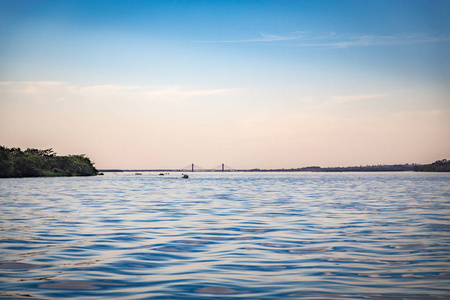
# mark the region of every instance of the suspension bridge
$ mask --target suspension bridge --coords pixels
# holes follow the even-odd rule
[[[191,172],[199,171],[200,172],[216,172],[223,171],[221,172],[230,171],[234,171],[238,170],[222,163],[221,165],[216,166],[212,168],[204,168],[196,164],[193,163],[180,169],[180,171]]]
[[[234,168],[227,165],[223,163],[217,166],[210,168],[205,168],[193,163],[191,164],[186,166],[182,168],[170,169],[136,169],[130,170],[122,169],[124,170],[114,169],[110,169],[98,170],[101,172],[222,172],[239,171],[239,169]]]

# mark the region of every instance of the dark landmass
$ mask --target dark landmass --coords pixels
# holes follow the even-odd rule
[[[84,155],[79,155],[57,156],[52,149],[41,150],[29,148],[23,152],[20,148],[8,148],[0,145],[0,178],[21,177],[39,177],[62,176],[89,176],[98,175],[98,171],[93,165],[89,158]]]
[[[318,166],[312,166],[299,168],[283,169],[248,169],[242,170],[238,169],[232,170],[225,170],[225,172],[302,172],[400,172],[405,171],[428,172],[450,172],[450,161],[443,159],[430,164],[423,165],[419,164],[406,164],[384,165],[350,166],[352,167],[327,167],[323,168]],[[99,170],[102,172],[188,172],[191,170],[179,169],[147,169],[131,170],[109,169]],[[221,172],[221,170],[207,170],[203,169],[196,171],[205,172]]]
[[[101,169],[97,171],[102,172],[112,172],[116,173],[121,172],[126,172],[126,170],[116,169]],[[136,170],[131,171],[133,172]]]
[[[450,172],[450,162],[449,160],[443,159],[444,160],[439,160],[431,164],[425,165],[418,165],[414,167],[414,171],[431,172]]]
[[[404,171],[414,171],[414,167],[417,165],[409,164],[398,164],[394,165],[385,165],[363,166],[339,167],[327,167],[323,168],[318,166],[313,166],[300,168],[284,169],[271,169],[267,170],[253,169],[248,171],[265,171],[272,172],[276,171],[295,172],[381,172]]]
[[[284,169],[272,169],[268,170],[264,169],[256,169],[248,170],[246,171],[265,172],[276,172],[281,171],[288,172],[292,171],[293,172],[398,172],[405,171],[428,172],[450,172],[450,161],[443,159],[444,160],[439,160],[431,164],[422,165],[420,164],[406,164],[384,165],[351,166],[349,167],[327,167],[323,168],[318,166],[313,166],[300,168]]]

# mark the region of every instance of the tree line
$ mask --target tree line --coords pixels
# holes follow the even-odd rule
[[[414,167],[414,171],[433,172],[450,172],[450,161],[446,159],[441,159],[443,160],[439,160],[431,164],[423,165],[418,165]]]
[[[406,164],[384,165],[371,165],[361,166],[339,167],[326,167],[312,166],[299,168],[285,169],[260,169],[242,170],[240,171],[261,172],[396,172],[405,171],[428,172],[450,172],[450,160],[442,159],[430,164]]]
[[[97,175],[98,171],[93,165],[89,158],[83,154],[79,155],[57,156],[52,149],[46,149],[44,150],[29,148],[23,151],[19,148],[8,148],[0,145],[0,178],[19,177],[62,176],[90,176]]]

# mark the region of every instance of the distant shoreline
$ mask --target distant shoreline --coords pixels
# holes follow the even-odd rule
[[[450,161],[445,159],[439,160],[431,164],[406,164],[384,165],[362,166],[340,167],[327,167],[323,168],[318,166],[314,166],[298,168],[283,169],[261,169],[257,168],[251,169],[217,170],[211,169],[206,169],[194,170],[194,172],[404,172],[408,171],[423,172],[450,172]],[[99,169],[99,172],[114,172],[118,173],[123,172],[190,172],[193,170],[181,169]]]

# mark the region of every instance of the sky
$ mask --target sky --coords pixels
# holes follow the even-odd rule
[[[0,0],[0,145],[8,147],[52,149],[58,154],[87,154],[98,168],[144,169],[181,168],[193,164],[209,169],[223,163],[235,169],[260,168],[293,168],[309,166],[327,167],[407,163],[430,163],[450,156],[450,0],[286,1],[282,0],[264,1],[95,1]]]

